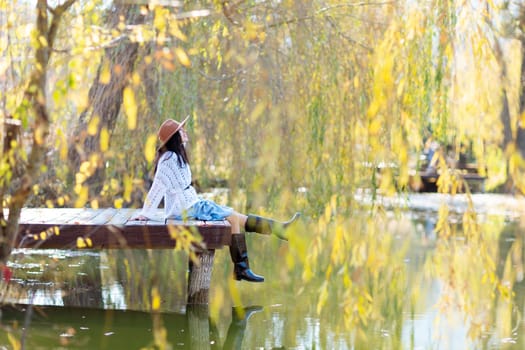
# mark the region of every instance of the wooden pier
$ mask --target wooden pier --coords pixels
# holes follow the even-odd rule
[[[120,209],[108,208],[104,209],[70,208],[26,208],[22,210],[19,225],[19,234],[15,243],[15,248],[62,249],[174,249],[178,238],[183,239],[190,237],[199,239],[192,246],[197,251],[198,263],[189,262],[190,272],[188,278],[188,304],[204,304],[208,303],[210,283],[215,250],[231,244],[231,231],[230,224],[226,221],[202,221],[192,220],[186,221],[163,219],[163,211],[159,210],[154,219],[147,221],[130,220],[140,212],[136,209]]]

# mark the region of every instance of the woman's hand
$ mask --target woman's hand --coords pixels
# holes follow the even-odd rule
[[[149,220],[148,218],[142,215],[140,215],[138,216],[133,218],[130,220],[141,221],[145,221]]]

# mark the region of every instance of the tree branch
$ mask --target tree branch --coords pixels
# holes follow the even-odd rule
[[[64,4],[57,7],[53,10],[49,11],[47,0],[38,0],[36,7],[37,11],[36,27],[37,33],[37,38],[35,58],[35,67],[32,72],[19,109],[25,114],[29,108],[34,114],[34,121],[32,127],[32,145],[27,162],[9,204],[9,216],[6,225],[2,223],[0,233],[0,263],[6,260],[13,248],[15,239],[18,234],[18,224],[21,210],[27,199],[40,169],[46,149],[46,140],[49,133],[49,118],[47,110],[45,90],[46,82],[46,73],[54,40],[62,14],[77,0],[67,0]],[[48,10],[54,17],[48,25]]]
[[[378,6],[395,4],[398,1],[392,0],[393,1],[373,2],[374,3],[366,2],[351,3],[341,4],[335,5],[322,8],[311,15],[306,16],[287,19],[273,23],[268,25],[270,28],[288,24],[301,22],[307,20],[312,19],[324,13],[338,8],[347,7],[360,7],[368,5],[373,6]]]
[[[60,21],[62,16],[64,12],[68,10],[77,0],[69,0],[53,9],[50,9],[50,11],[53,15],[53,17],[47,33],[47,39],[49,47],[53,47],[54,42]]]

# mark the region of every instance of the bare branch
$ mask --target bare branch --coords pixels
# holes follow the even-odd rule
[[[49,47],[53,47],[54,40],[56,36],[56,31],[57,33],[59,23],[64,12],[68,10],[77,0],[68,0],[61,5],[56,7],[54,10],[50,10],[53,15],[52,20],[47,33],[47,39]]]
[[[245,69],[240,69],[235,72],[231,74],[227,75],[223,74],[222,76],[211,76],[205,73],[201,70],[198,70],[199,74],[205,78],[205,79],[215,81],[223,81],[230,80],[242,74],[246,73]]]
[[[317,14],[319,14],[330,11],[336,9],[346,7],[353,7],[372,6],[376,6],[391,5],[397,3],[397,1],[393,0],[389,0],[391,1],[373,2],[362,2],[350,3],[340,4],[329,6],[327,6],[317,11]]]
[[[370,6],[379,6],[395,4],[398,1],[392,0],[393,1],[373,2],[365,2],[351,3],[341,4],[330,6],[325,7],[315,12],[314,14],[306,16],[287,19],[277,22],[268,25],[270,28],[288,24],[301,22],[307,20],[316,18],[317,16],[329,11],[340,8],[345,7],[360,7],[369,5]]]
[[[113,47],[120,43],[122,41],[129,38],[129,36],[127,35],[121,35],[119,36],[114,38],[110,40],[105,43],[99,45],[86,47],[84,49],[85,52],[100,50],[101,50]],[[65,48],[67,49],[53,49],[53,52],[60,53],[68,53],[72,52],[72,49],[71,49]]]
[[[342,32],[334,22],[331,17],[327,16],[325,17],[330,25],[335,29],[337,34],[347,41],[348,41],[361,47],[371,52],[374,50],[370,47],[350,37]]]
[[[236,3],[232,3],[234,4],[229,5],[228,1],[221,1],[221,3],[224,15],[229,22],[236,26],[240,26],[241,24],[233,18],[233,14],[237,9],[245,0],[240,0]]]

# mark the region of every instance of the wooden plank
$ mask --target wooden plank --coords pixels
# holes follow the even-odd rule
[[[101,209],[97,209],[85,208],[80,211],[81,212],[75,213],[77,215],[72,215],[69,219],[64,222],[64,224],[85,225],[86,225],[90,224],[93,219],[102,212]]]
[[[113,218],[118,212],[118,210],[114,208],[107,208],[103,210],[98,214],[98,215],[93,218],[92,217],[91,224],[94,225],[104,225],[111,221]]]
[[[111,225],[116,225],[114,226],[122,225],[126,224],[126,223],[129,219],[137,214],[141,210],[137,209],[132,209],[127,208],[123,209],[118,209],[116,215],[106,224]]]
[[[21,213],[20,219],[20,223],[28,224],[37,223],[45,223],[54,221],[57,222],[65,222],[69,217],[78,215],[84,209],[78,208],[30,208],[28,209],[23,209]]]
[[[169,224],[163,221],[135,221],[129,219],[139,213],[139,209],[116,209],[112,208],[98,209],[62,209],[35,208],[37,209],[23,209],[24,218],[27,222],[21,221],[19,227],[19,236],[15,246],[23,247],[66,249],[86,248],[95,249],[121,249],[125,248],[148,249],[163,249],[175,247],[176,241],[170,236],[170,230],[175,229],[180,230],[185,229],[196,230],[202,236],[206,249],[217,249],[229,244],[231,239],[229,222],[225,221],[212,222],[196,221],[181,222],[170,220]],[[162,210],[158,210],[158,216],[162,218]]]
[[[53,236],[59,235],[63,226],[67,225],[83,215],[86,215],[86,208],[24,208],[22,211],[19,224],[19,233],[28,237],[22,237],[23,242],[26,244],[32,243],[39,247],[44,246],[49,243],[42,241],[47,241]]]

